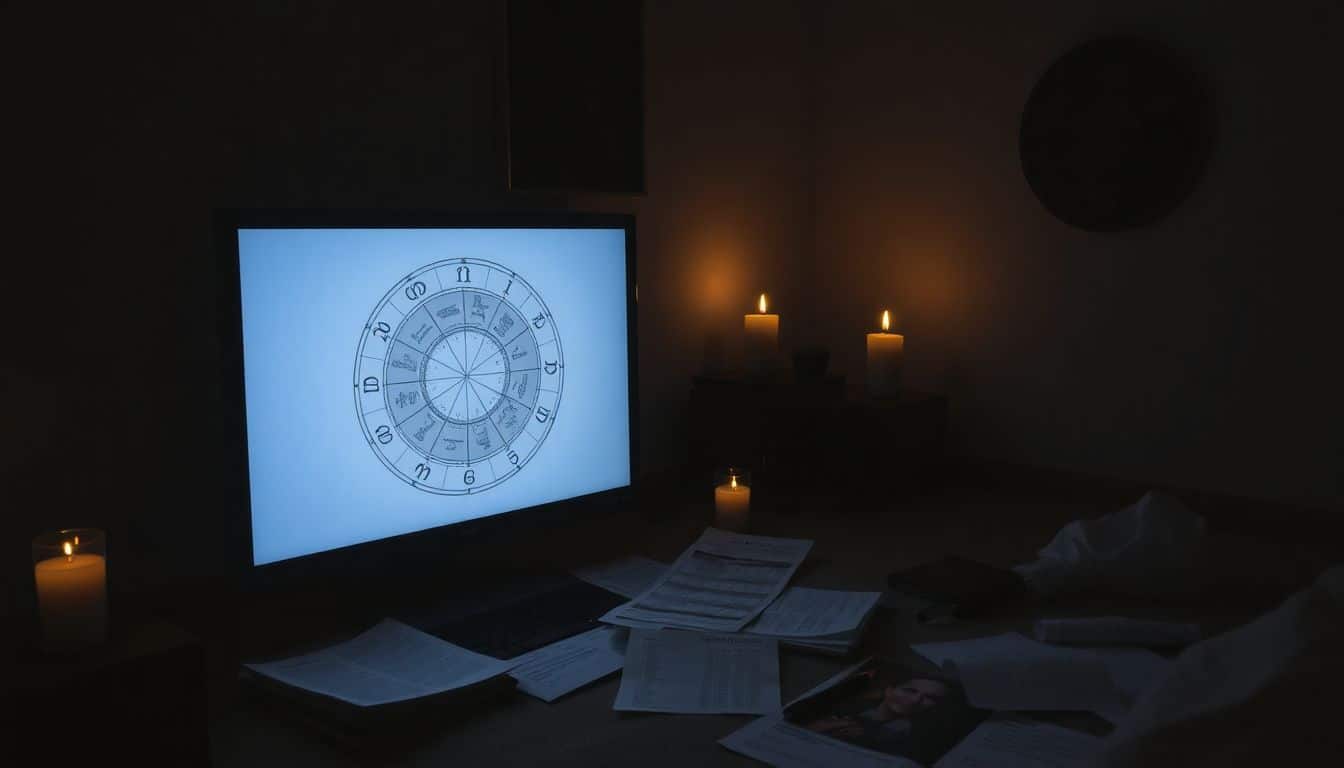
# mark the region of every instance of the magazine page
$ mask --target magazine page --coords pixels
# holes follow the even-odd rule
[[[832,680],[830,684],[794,701],[784,709],[782,718],[763,718],[721,741],[725,747],[778,766],[842,764],[888,765],[933,764],[989,716],[990,712],[970,706],[960,681],[949,675],[894,658],[871,658]]]

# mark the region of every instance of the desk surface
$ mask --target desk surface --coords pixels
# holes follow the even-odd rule
[[[465,722],[451,724],[392,759],[364,760],[316,737],[311,730],[271,717],[233,696],[215,704],[211,727],[211,748],[214,765],[342,766],[374,763],[411,766],[538,765],[758,765],[719,746],[716,741],[752,720],[750,716],[664,715],[614,712],[611,707],[619,684],[618,675],[548,704],[519,693],[511,704],[486,711]],[[789,516],[755,515],[752,532],[814,539],[816,545],[794,583],[819,587],[882,590],[889,571],[929,560],[948,551],[1004,566],[1028,560],[1060,526],[1073,519],[1097,516],[1115,510],[1114,503],[1017,499],[979,491],[944,491],[876,511],[837,509],[824,499],[802,504],[803,511]],[[858,656],[880,653],[904,654],[912,642],[958,638],[1027,628],[1031,615],[989,624],[920,625],[913,622],[911,609],[878,612],[871,623]],[[634,515],[604,531],[604,538],[622,542],[628,552],[671,562],[710,522],[709,507],[696,507],[654,522]],[[1265,606],[1239,601],[1222,604],[1203,598],[1199,616],[1191,616],[1191,603],[1117,607],[1133,615],[1202,620],[1207,631],[1223,629],[1248,619]],[[781,649],[782,696],[788,701],[853,661]],[[1102,720],[1082,713],[1059,722],[1098,733],[1108,730]],[[1040,609],[1054,615],[1097,610],[1097,606],[1054,604]],[[1287,586],[1271,584],[1265,591],[1271,604]]]

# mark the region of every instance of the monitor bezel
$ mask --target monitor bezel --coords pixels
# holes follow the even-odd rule
[[[231,561],[238,564],[237,586],[247,592],[284,590],[297,587],[356,583],[366,588],[383,584],[393,587],[441,570],[453,554],[469,547],[476,562],[496,551],[501,562],[522,536],[541,536],[558,525],[577,524],[630,508],[639,471],[637,303],[635,216],[631,214],[543,210],[522,211],[317,209],[219,209],[214,212],[214,248],[217,264],[217,332],[220,348],[223,416],[221,497]],[[559,229],[623,229],[625,242],[629,424],[629,484],[612,489],[361,543],[264,564],[254,565],[245,390],[238,230],[245,228],[375,229],[384,228]]]

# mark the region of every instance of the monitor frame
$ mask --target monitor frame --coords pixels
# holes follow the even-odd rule
[[[322,585],[351,585],[393,588],[444,570],[453,553],[470,549],[477,562],[495,552],[503,562],[520,537],[539,536],[558,525],[577,524],[631,507],[639,470],[637,303],[635,217],[631,214],[547,210],[317,209],[217,209],[213,215],[213,249],[216,255],[217,313],[223,429],[220,442],[221,506],[230,561],[238,564],[236,584],[243,592],[271,592]],[[237,231],[241,228],[381,229],[418,228],[506,229],[621,229],[625,232],[630,484],[612,489],[263,564],[253,564],[252,511],[245,394],[240,267]]]

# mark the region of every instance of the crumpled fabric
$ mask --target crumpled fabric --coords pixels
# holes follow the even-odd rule
[[[1205,521],[1175,498],[1158,492],[1149,492],[1133,505],[1096,519],[1073,521],[1060,530],[1045,548],[1038,551],[1038,560],[1015,568],[1033,590],[1047,596],[1097,589],[1128,596],[1156,596],[1187,593],[1196,587],[1196,562],[1205,533]]]
[[[1344,752],[1344,729],[1338,728],[1339,693],[1344,687],[1344,566],[1337,565],[1323,572],[1312,586],[1293,594],[1279,607],[1242,626],[1189,647],[1174,662],[1159,681],[1141,696],[1107,739],[1094,765],[1107,768],[1200,765],[1241,766],[1334,764]]]

